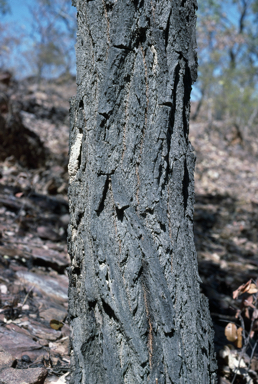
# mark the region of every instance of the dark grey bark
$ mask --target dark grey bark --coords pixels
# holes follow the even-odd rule
[[[193,234],[194,181],[193,177],[195,158],[188,134],[191,84],[196,78],[197,63],[195,48],[195,11],[197,6],[195,0],[141,0],[97,0],[93,1],[77,0],[78,29],[76,50],[77,54],[77,96],[71,100],[70,156],[69,167],[70,180],[69,195],[71,219],[69,230],[69,251],[71,258],[69,297],[69,312],[72,331],[71,341],[72,383],[107,384],[133,384],[198,383],[207,384],[216,382],[216,365],[213,349],[213,332],[206,298],[200,294],[198,269]]]

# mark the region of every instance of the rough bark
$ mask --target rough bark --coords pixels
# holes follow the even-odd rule
[[[69,193],[71,219],[69,229],[69,251],[71,258],[69,295],[69,313],[72,330],[71,345],[72,376],[71,383],[108,384],[133,384],[198,383],[207,384],[216,382],[212,327],[206,298],[200,293],[196,254],[193,235],[194,173],[195,156],[188,135],[191,84],[196,78],[197,63],[195,48],[195,11],[197,7],[195,0],[134,0],[78,0],[73,3],[77,7],[78,27],[76,51],[77,55],[77,96],[71,100],[70,158],[69,165],[70,182]]]

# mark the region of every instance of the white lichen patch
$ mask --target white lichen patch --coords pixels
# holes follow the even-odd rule
[[[152,52],[154,57],[153,60],[153,67],[152,69],[154,73],[156,71],[157,61],[158,63],[157,58],[157,52],[154,46],[152,44],[151,49]]]
[[[72,242],[74,242],[77,234],[77,231],[74,227],[72,230]]]
[[[77,135],[74,144],[72,145],[70,155],[68,167],[68,171],[70,179],[70,183],[73,182],[76,176],[79,166],[79,159],[81,148],[83,134],[81,133],[77,133]]]

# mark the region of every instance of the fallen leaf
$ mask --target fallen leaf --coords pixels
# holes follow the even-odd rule
[[[19,192],[14,195],[18,198],[20,198],[25,194],[23,192]]]
[[[247,306],[244,310],[245,317],[249,319],[250,319],[249,309]]]
[[[242,348],[242,334],[243,328],[241,327],[240,326],[237,330],[237,339],[234,343],[237,348]]]
[[[241,310],[239,309],[237,309],[235,316],[235,318],[238,318],[241,313]]]
[[[64,324],[62,324],[64,323],[57,320],[53,319],[50,321],[50,324],[51,328],[56,329],[54,330],[58,330],[62,328]]]
[[[235,324],[234,323],[231,323],[227,324],[227,325],[225,329],[225,335],[227,339],[228,340],[232,342],[234,342],[237,338],[237,328]]]
[[[258,288],[256,284],[252,283],[253,284],[250,284],[249,288],[244,292],[246,292],[250,294],[254,294],[258,292]]]
[[[255,309],[256,308],[253,304],[253,297],[251,294],[250,296],[242,300],[242,305],[245,307],[251,307]]]
[[[252,316],[252,320],[257,319],[258,317],[258,309],[254,309]]]
[[[237,288],[238,289],[233,292],[233,299],[235,299],[240,295],[247,291],[249,288],[252,282],[251,278],[247,283],[243,284]]]

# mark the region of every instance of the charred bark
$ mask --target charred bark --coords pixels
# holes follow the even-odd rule
[[[195,0],[176,1],[164,0],[100,0],[90,1],[76,0],[78,27],[76,51],[77,55],[77,95],[71,101],[71,119],[69,171],[70,177],[69,197],[71,217],[68,242],[71,259],[69,297],[69,313],[72,330],[71,345],[72,376],[71,383],[98,384],[144,383],[163,384],[199,383],[207,384],[216,382],[212,327],[206,298],[201,294],[193,232],[194,184],[194,169],[195,157],[188,135],[191,85],[196,79],[197,64],[195,48]]]

